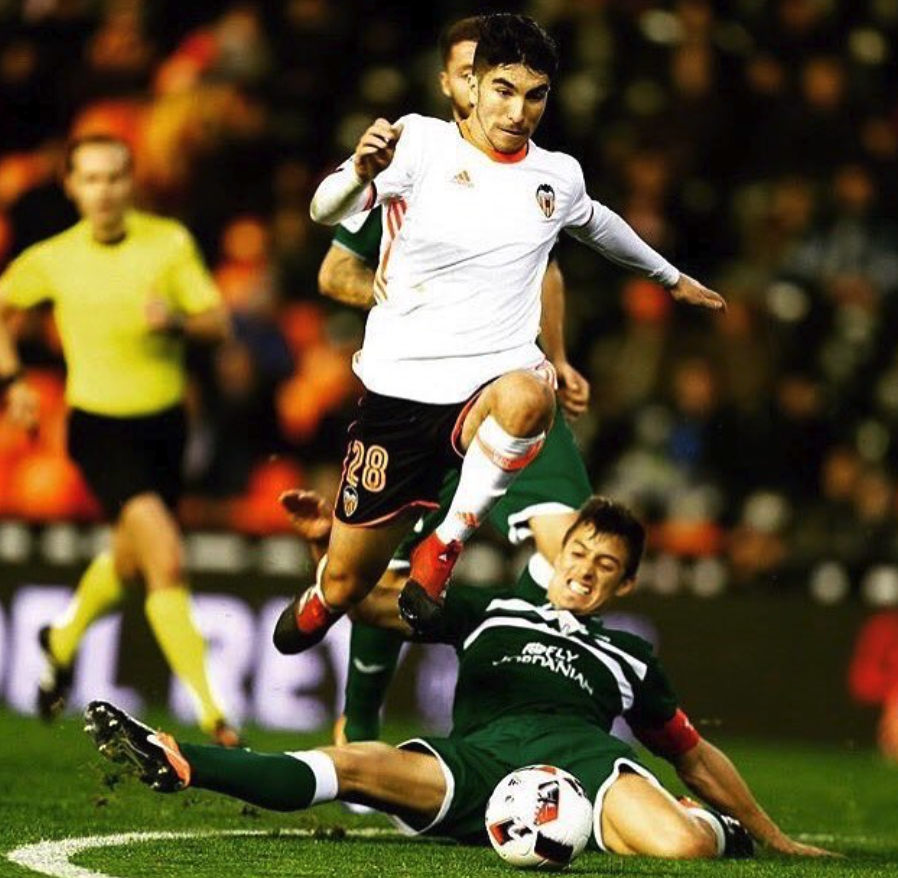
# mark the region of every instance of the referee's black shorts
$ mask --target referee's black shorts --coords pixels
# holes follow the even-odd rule
[[[149,492],[158,494],[169,508],[174,509],[182,491],[182,468],[186,437],[186,421],[183,407],[179,405],[154,414],[136,417],[110,417],[73,409],[70,414],[68,428],[68,453],[80,469],[87,483],[101,504],[107,517],[112,520],[117,519],[125,503],[136,495]]]

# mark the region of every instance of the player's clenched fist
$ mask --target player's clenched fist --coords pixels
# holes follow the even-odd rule
[[[368,183],[392,162],[396,146],[402,133],[402,126],[393,126],[387,119],[379,118],[364,132],[358,143],[354,155],[354,164],[356,173],[360,180]]]

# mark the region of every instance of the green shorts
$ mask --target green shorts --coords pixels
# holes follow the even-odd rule
[[[572,774],[582,783],[594,805],[594,839],[600,849],[605,850],[601,835],[601,815],[605,794],[623,770],[642,775],[660,787],[659,781],[638,760],[633,750],[624,742],[586,722],[571,717],[530,715],[503,719],[466,736],[416,738],[400,744],[398,748],[433,754],[438,760],[446,781],[446,796],[437,816],[428,822],[419,816],[392,817],[401,829],[410,834],[428,834],[448,836],[467,843],[487,843],[484,818],[487,803],[498,782],[514,769],[533,764],[554,765]]]
[[[519,475],[489,514],[489,521],[516,546],[532,536],[529,526],[530,518],[537,515],[564,514],[578,509],[592,493],[589,478],[569,425],[562,414],[558,411],[541,452]],[[453,470],[446,475],[439,497],[440,507],[422,517],[414,531],[397,549],[390,564],[391,569],[406,569],[412,548],[424,537],[430,534],[443,519],[458,485],[459,472]]]

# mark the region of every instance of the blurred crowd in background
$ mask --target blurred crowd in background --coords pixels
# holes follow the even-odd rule
[[[181,511],[185,524],[263,534],[284,527],[275,499],[281,489],[302,483],[331,495],[359,388],[348,365],[363,331],[363,316],[321,299],[316,273],[331,232],[311,225],[306,208],[317,179],[347,155],[372,118],[412,112],[447,115],[437,84],[436,33],[455,17],[498,9],[533,14],[559,41],[563,62],[537,142],[580,159],[592,194],[617,211],[671,261],[727,296],[728,314],[713,318],[675,308],[662,289],[624,273],[573,242],[562,242],[557,253],[568,283],[568,357],[592,381],[592,408],[574,426],[596,489],[634,502],[653,526],[646,578],[661,590],[690,586],[709,595],[723,588],[808,588],[824,602],[857,592],[874,603],[898,602],[898,359],[894,328],[898,323],[898,91],[898,0],[678,0],[536,0],[500,3],[291,0],[244,3],[149,0],[9,0],[0,3],[0,263],[76,220],[58,185],[59,155],[68,135],[111,130],[133,143],[142,206],[183,219],[196,236],[235,319],[236,337],[216,351],[195,353],[188,469],[191,492]],[[0,425],[0,518],[91,520],[97,512],[64,456],[61,362],[51,319],[38,312],[19,326],[22,354],[42,394],[44,420],[39,437],[26,437]]]

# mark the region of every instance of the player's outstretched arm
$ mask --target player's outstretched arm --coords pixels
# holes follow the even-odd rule
[[[360,258],[342,247],[332,245],[326,254],[319,270],[318,281],[321,294],[349,306],[365,309],[370,309],[375,304],[373,287],[374,279],[374,271]]]
[[[596,201],[592,201],[588,220],[581,225],[567,227],[566,231],[577,240],[591,247],[616,264],[637,272],[667,288],[675,300],[714,310],[725,310],[725,301],[723,297],[679,271],[641,238],[625,220],[609,208]]]
[[[738,819],[756,840],[773,851],[787,855],[808,856],[837,856],[830,851],[793,840],[782,831],[758,804],[745,781],[732,762],[722,751],[702,738],[696,746],[672,760],[681,779],[698,796],[716,808]]]
[[[406,637],[412,637],[413,633],[412,629],[399,613],[398,601],[403,581],[394,581],[389,584],[383,581],[379,582],[363,601],[356,605],[350,613],[350,618],[354,621],[360,621],[371,626],[388,630],[394,631]]]
[[[392,163],[396,148],[402,133],[402,125],[395,126],[385,119],[379,118],[363,134],[358,143],[352,161],[324,179],[314,194],[310,207],[311,218],[316,222],[328,225],[335,225],[350,215],[369,209],[374,205],[374,192],[370,185],[375,177]]]

